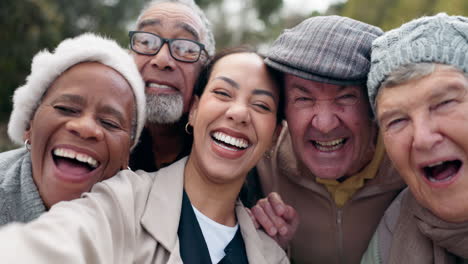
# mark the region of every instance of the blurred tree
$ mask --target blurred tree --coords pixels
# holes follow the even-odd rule
[[[74,36],[87,31],[98,32],[116,39],[122,45],[127,46],[127,29],[130,23],[134,21],[139,11],[147,0],[81,0],[77,1],[63,0],[0,0],[0,71],[2,75],[2,86],[0,90],[0,122],[7,119],[11,110],[11,96],[14,89],[24,82],[25,78],[29,73],[32,56],[42,49],[52,49],[63,39]],[[271,20],[273,15],[277,13],[282,4],[282,0],[251,0],[239,1],[241,8],[237,14],[226,9],[231,1],[225,0],[195,0],[199,5],[206,10],[213,23],[218,48],[246,43],[251,43],[255,45],[264,41],[263,39],[269,36],[266,24]],[[239,15],[238,24],[230,23],[229,15]],[[252,26],[252,21],[256,26]]]
[[[279,18],[283,0],[246,0],[240,1],[218,0],[195,0],[203,6],[213,25],[213,30],[215,34],[217,49],[221,49],[225,47],[241,45],[246,43],[255,47],[277,36],[277,34],[272,33],[275,26],[281,19]]]
[[[451,15],[457,15],[468,16],[468,0],[405,0],[348,0],[339,14],[345,16],[351,17],[380,27],[384,30],[387,30],[395,28],[406,22],[424,15],[433,15],[443,11]]]
[[[43,48],[51,49],[65,38],[75,36],[86,31],[98,32],[118,40],[121,44],[126,45],[127,41],[127,24],[135,18],[142,5],[144,0],[82,0],[78,1],[60,0],[1,0],[0,5],[0,71],[2,78],[0,93],[0,120],[6,120],[11,110],[11,96],[14,89],[24,82],[25,78],[30,73],[30,65],[33,55]]]

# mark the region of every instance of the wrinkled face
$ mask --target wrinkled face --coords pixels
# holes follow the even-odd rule
[[[194,85],[203,64],[206,58],[202,58],[198,61],[194,63],[182,62],[176,60],[171,56],[167,42],[156,55],[151,56],[138,54],[133,52],[135,61],[146,84],[146,92],[148,104],[148,121],[155,123],[173,123],[177,121],[183,113],[188,111],[193,91]],[[202,22],[189,8],[181,4],[173,3],[161,3],[147,10],[138,22],[138,30],[153,33],[165,38],[171,39],[180,38],[193,40],[198,42],[202,42]]]
[[[190,113],[190,122],[194,129],[194,139],[191,156],[202,175],[207,175],[209,181],[220,183],[233,182],[242,183],[249,170],[253,168],[263,154],[271,145],[276,126],[276,116],[278,101],[278,89],[268,74],[266,67],[261,58],[253,53],[238,53],[229,55],[219,60],[214,67],[206,87],[201,98],[194,103]]]
[[[388,154],[414,195],[421,205],[431,210],[434,214],[447,221],[458,222],[468,220],[468,128],[468,99],[467,95],[468,81],[462,74],[453,70],[441,69],[439,65],[433,73],[421,79],[413,80],[403,84],[381,90],[377,99],[377,115]]]
[[[286,92],[286,117],[291,135],[294,150],[297,156],[313,174],[320,178],[335,179],[352,175],[360,170],[372,159],[375,149],[375,140],[376,128],[369,116],[369,107],[367,98],[364,93],[362,87],[356,86],[341,86],[311,81],[287,74],[285,78]]]
[[[126,168],[131,144],[131,124],[134,106],[134,98],[131,88],[127,82],[119,73],[108,67],[98,63],[87,62],[73,66],[55,80],[44,96],[30,123],[30,128],[25,134],[25,138],[29,138],[31,142],[31,150],[33,177],[42,198],[48,208],[59,201],[77,199],[83,192],[89,191],[94,184],[110,177],[117,173],[122,168]]]

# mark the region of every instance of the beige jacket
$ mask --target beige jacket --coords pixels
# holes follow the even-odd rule
[[[257,168],[264,193],[267,194],[272,191],[278,192],[286,203],[294,207],[299,214],[300,224],[295,236],[290,244],[290,254],[294,263],[325,263],[329,264],[348,263],[359,263],[362,255],[366,249],[380,219],[392,201],[405,186],[396,171],[391,165],[390,161],[386,156],[382,162],[375,178],[366,181],[364,186],[355,193],[345,204],[342,208],[337,207],[326,187],[316,182],[315,176],[303,165],[298,161],[293,152],[291,140],[287,126],[284,126],[275,148],[269,156],[261,160]]]
[[[179,242],[177,234],[182,201],[184,167],[187,159],[185,158],[155,173],[123,171],[116,176],[95,186],[91,193],[85,194],[83,199],[60,203],[52,208],[49,213],[43,214],[39,219],[28,224],[14,224],[0,230],[0,263],[100,263],[107,264],[152,263],[156,264],[169,263],[182,263],[179,250]],[[245,245],[249,263],[289,263],[284,251],[270,238],[262,232],[256,230],[242,204],[238,202],[236,206],[236,213]]]

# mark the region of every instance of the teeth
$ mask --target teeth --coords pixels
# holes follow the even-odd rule
[[[427,167],[431,168],[439,165],[443,164],[443,161],[439,161],[441,162],[437,162],[429,165]]]
[[[431,177],[427,177],[427,179],[430,179],[428,180],[435,183],[436,182],[445,182],[450,180],[453,176],[450,176],[444,179],[440,180],[439,180],[435,178]]]
[[[338,139],[330,141],[315,141],[316,144],[323,146],[332,147],[330,146],[335,146],[342,143],[344,140],[344,138],[340,138],[342,139]]]
[[[248,141],[244,139],[240,138],[233,137],[228,135],[221,132],[215,132],[213,135],[214,138],[227,144],[229,144],[235,146],[239,148],[247,148],[248,146]]]
[[[69,149],[58,148],[53,151],[54,155],[61,157],[73,159],[75,159],[81,162],[89,164],[92,168],[96,168],[98,164],[98,162],[93,158],[87,155],[82,153],[78,153],[74,151]]]
[[[147,86],[152,88],[165,89],[174,89],[174,88],[167,85],[164,85],[150,82],[146,84],[148,85]]]

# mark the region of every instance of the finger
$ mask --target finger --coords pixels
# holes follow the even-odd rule
[[[267,201],[263,201],[258,203],[263,209],[266,214],[273,223],[275,227],[281,235],[286,234],[288,231],[287,223],[283,220],[282,216],[278,216],[275,211],[271,205],[272,204]]]
[[[294,221],[299,221],[299,219],[296,211],[292,206],[286,205],[285,206],[285,213],[283,214],[283,218],[286,222],[290,223]]]
[[[285,212],[286,210],[285,205],[281,197],[278,193],[274,192],[273,192],[269,194],[267,198],[273,208],[278,216],[282,216]]]
[[[257,230],[258,228],[259,230],[260,226],[255,217],[252,213],[250,209],[249,208],[245,208],[254,225]]]
[[[252,213],[256,220],[259,224],[265,230],[269,236],[274,236],[277,234],[277,230],[272,222],[265,212],[262,207],[257,204],[256,206],[255,206],[251,209]]]
[[[289,224],[289,228],[288,232],[289,232],[291,236],[295,236],[293,235],[295,234],[300,222],[299,217],[299,216],[294,208],[290,206],[286,206],[286,211],[287,211],[284,216],[284,218],[287,222]]]

